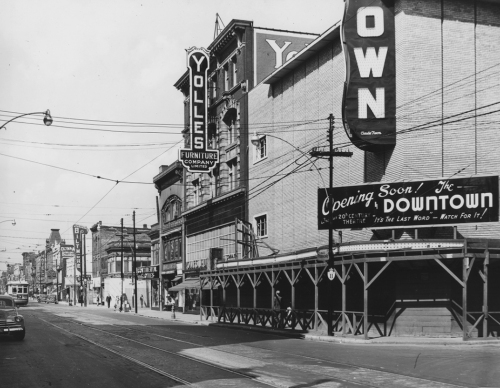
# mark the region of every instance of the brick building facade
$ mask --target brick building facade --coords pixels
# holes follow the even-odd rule
[[[500,23],[500,3],[496,1],[419,1],[400,0],[395,2],[396,122],[396,145],[372,152],[363,151],[351,143],[342,123],[345,63],[340,37],[342,24],[335,25],[256,86],[248,95],[249,122],[260,141],[258,146],[249,146],[248,214],[260,241],[267,244],[258,246],[261,259],[218,264],[216,276],[203,271],[201,280],[216,293],[238,294],[230,305],[224,297],[224,319],[248,314],[250,324],[261,324],[265,316],[254,317],[251,308],[272,308],[274,292],[279,289],[291,308],[304,314],[294,322],[304,329],[326,330],[328,303],[333,303],[334,317],[333,328],[343,334],[382,335],[487,336],[498,329],[500,302],[494,295],[498,294],[500,223],[464,223],[451,226],[344,229],[335,233],[336,255],[333,293],[328,296],[326,259],[319,252],[328,242],[327,230],[318,230],[318,189],[328,186],[328,162],[319,158],[312,163],[308,155],[311,148],[327,146],[328,115],[335,116],[334,146],[354,152],[352,157],[334,159],[333,181],[335,186],[354,186],[374,182],[397,182],[500,174],[498,139],[498,83],[500,76],[498,59]],[[416,253],[407,258],[407,249]]]

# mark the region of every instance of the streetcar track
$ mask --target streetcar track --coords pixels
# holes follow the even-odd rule
[[[254,381],[261,384],[278,388],[282,387],[271,383],[231,369],[223,367],[179,353],[173,352],[160,348],[132,339],[104,330],[98,329],[89,325],[82,323],[59,317],[58,318],[73,324],[84,326],[92,330],[101,332],[110,335],[154,349],[177,357],[183,358],[217,369]],[[44,322],[79,338],[127,359],[158,373],[164,376],[171,378],[180,383],[196,387],[197,385],[186,381],[166,372],[160,370],[150,365],[126,355],[115,351],[114,350],[71,331],[63,328],[51,322],[45,320],[39,317],[35,317]],[[202,346],[204,345],[194,344],[193,345]]]
[[[112,353],[135,363],[144,367],[161,375],[169,378],[184,385],[192,386],[196,387],[197,386],[189,382],[167,372],[161,370],[134,358],[121,353],[116,351],[115,350],[91,340],[91,339],[85,337],[65,329],[41,318],[37,317],[40,320],[59,329],[79,338],[96,346],[106,350]]]
[[[399,373],[368,366],[357,365],[329,360],[315,357],[307,356],[295,353],[288,353],[296,357],[327,364],[333,366],[342,366],[357,369],[364,369],[380,373],[388,374],[400,377],[406,377],[426,383],[446,385],[452,387],[459,387],[465,385],[458,385],[454,382],[438,381],[428,379],[420,377],[416,377],[409,374]],[[214,367],[214,364],[209,363],[189,356],[171,352],[167,350],[158,348],[105,330],[98,329],[88,324],[80,322],[76,322],[70,319],[55,315],[61,319],[71,323],[81,325],[97,331],[113,335],[123,339],[141,344],[158,350],[194,361],[202,363],[209,366]],[[200,347],[206,347],[206,345],[187,341],[154,333],[148,333],[146,334],[178,342]],[[277,386],[264,381],[235,371],[231,369],[227,369],[219,366],[215,366],[220,369],[233,373],[239,374],[243,377],[251,379],[260,383],[272,386]],[[114,324],[110,324],[110,326],[133,332],[140,334],[144,334],[138,329]],[[274,353],[281,355],[279,351],[253,345],[245,345],[252,348]],[[201,338],[214,338],[205,336],[193,335],[184,332],[174,331],[172,332],[189,336],[195,336]],[[350,379],[343,377],[341,381],[357,384],[361,381],[354,379]],[[217,349],[217,351],[231,355],[240,355],[234,352],[226,350]],[[320,372],[309,371],[319,376],[323,376],[333,377]],[[364,387],[379,387],[364,382]],[[245,355],[247,359],[258,360],[258,359]],[[269,336],[276,336],[271,333],[262,333]],[[280,364],[284,366],[289,367],[287,364]]]
[[[452,387],[462,386],[464,385],[458,385],[454,382],[444,381],[436,381],[403,373],[399,373],[382,369],[372,366],[358,365],[335,361],[314,357],[293,353],[288,354],[301,358],[322,363],[326,363],[334,366],[336,365],[353,368],[361,368],[383,373],[390,374],[397,376],[403,376],[408,377],[426,382],[428,381],[434,383],[446,384]],[[178,342],[201,347],[206,347],[206,345],[187,341],[154,333],[146,333],[149,335],[171,340]],[[254,349],[258,349],[282,355],[280,351],[254,345],[245,344],[245,345]],[[133,331],[143,335],[139,329],[123,326],[123,327],[113,324],[112,326],[121,328],[124,330]],[[174,333],[182,334],[188,336],[193,336],[201,338],[208,338],[213,339],[213,337],[202,336],[178,331],[171,331]],[[236,353],[220,349],[218,344],[218,348],[217,351],[232,355],[239,355]],[[261,333],[270,336],[278,336],[272,333]],[[292,340],[303,341],[295,338],[288,338]],[[355,380],[344,380],[357,383]],[[250,358],[255,360],[256,359],[245,355],[245,357]],[[85,326],[89,326],[83,323],[79,323]]]

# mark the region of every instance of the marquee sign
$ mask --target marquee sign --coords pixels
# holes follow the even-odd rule
[[[209,52],[203,48],[190,48],[187,52],[187,63],[189,71],[190,93],[190,107],[189,111],[190,119],[190,137],[189,148],[179,149],[179,158],[186,169],[191,172],[209,172],[216,166],[219,161],[219,150],[207,150],[208,140],[208,115],[207,110],[208,104],[207,75],[209,68]]]
[[[318,229],[324,230],[329,228],[329,209],[333,208],[333,217],[332,228],[337,229],[442,225],[470,223],[499,222],[499,176],[483,176],[476,177],[373,184],[343,187],[338,187],[331,190],[332,202],[331,207],[325,189],[318,189]]]
[[[382,147],[396,145],[396,110],[395,43],[394,0],[345,0],[345,8],[341,30],[344,56],[346,65],[346,76],[343,99],[343,125],[352,143],[360,149],[368,151],[375,151]]]

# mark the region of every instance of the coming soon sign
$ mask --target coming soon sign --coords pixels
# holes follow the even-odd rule
[[[394,0],[345,0],[345,11],[341,27],[344,54],[346,65],[346,77],[343,100],[343,121],[344,127],[353,144],[362,150],[375,151],[382,147],[394,145],[396,141],[396,122],[395,39]]]
[[[203,48],[190,48],[187,53],[187,64],[189,71],[190,93],[190,137],[189,148],[179,149],[179,158],[186,169],[191,172],[210,172],[217,164],[219,160],[219,150],[207,150],[208,140],[208,135],[207,131],[208,123],[208,101],[207,76],[209,68],[209,52]]]
[[[470,223],[499,222],[499,176],[478,176],[476,177],[373,184],[333,188],[331,194],[333,199],[331,206],[325,189],[318,189],[318,229],[329,229],[329,210],[333,210],[333,219],[332,228],[339,229],[410,226],[439,225]]]

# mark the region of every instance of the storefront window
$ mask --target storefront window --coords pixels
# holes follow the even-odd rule
[[[159,284],[159,279],[152,279],[151,282],[151,307],[154,308],[159,308],[161,299],[161,290]]]
[[[185,312],[188,312],[199,311],[200,305],[200,298],[199,289],[195,288],[193,289],[185,289]]]

